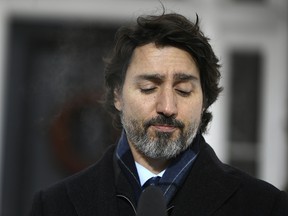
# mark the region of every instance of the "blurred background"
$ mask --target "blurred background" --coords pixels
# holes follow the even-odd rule
[[[22,216],[27,215],[33,195],[37,191],[88,166],[100,158],[106,147],[116,142],[119,131],[113,130],[110,117],[101,106],[104,90],[103,57],[108,54],[117,28],[123,24],[131,22],[138,16],[146,13],[158,14],[162,12],[160,1],[153,0],[92,0],[73,1],[65,0],[0,0],[0,216]],[[288,78],[288,19],[287,15],[288,5],[286,0],[161,0],[168,12],[178,12],[195,21],[195,13],[199,15],[203,32],[211,39],[211,43],[222,64],[222,83],[224,91],[217,102],[211,108],[214,118],[206,138],[222,160],[274,185],[283,190],[287,190],[288,176],[288,90],[287,86]]]

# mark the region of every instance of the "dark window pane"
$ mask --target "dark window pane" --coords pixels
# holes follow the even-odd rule
[[[261,72],[262,58],[260,52],[245,52],[233,51],[231,57],[231,70],[232,75],[231,84],[231,101],[230,108],[231,112],[229,128],[230,128],[230,141],[235,142],[240,142],[257,143],[258,139],[259,110],[260,96]]]

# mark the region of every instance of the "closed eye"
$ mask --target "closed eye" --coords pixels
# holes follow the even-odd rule
[[[176,89],[176,92],[180,95],[184,97],[186,97],[190,96],[192,91],[188,91],[179,89]]]
[[[153,88],[142,88],[140,89],[141,93],[148,94],[149,94],[153,93],[156,89],[156,87],[151,87]]]

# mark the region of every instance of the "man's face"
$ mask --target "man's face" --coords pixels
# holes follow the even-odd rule
[[[193,59],[189,53],[178,48],[169,46],[157,48],[153,43],[151,43],[135,49],[129,66],[127,70],[123,88],[115,93],[115,106],[120,112],[123,127],[126,132],[129,144],[132,150],[134,149],[140,154],[146,157],[157,159],[169,159],[176,156],[187,148],[191,143],[196,134],[201,120],[201,116],[203,105],[203,97],[200,79],[199,71]]]

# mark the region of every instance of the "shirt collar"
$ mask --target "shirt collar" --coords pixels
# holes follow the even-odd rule
[[[162,177],[165,171],[164,169],[161,173],[155,174],[150,171],[140,164],[135,161],[136,168],[138,173],[141,186],[143,186],[144,183],[149,179],[153,177],[160,176],[158,177]]]

